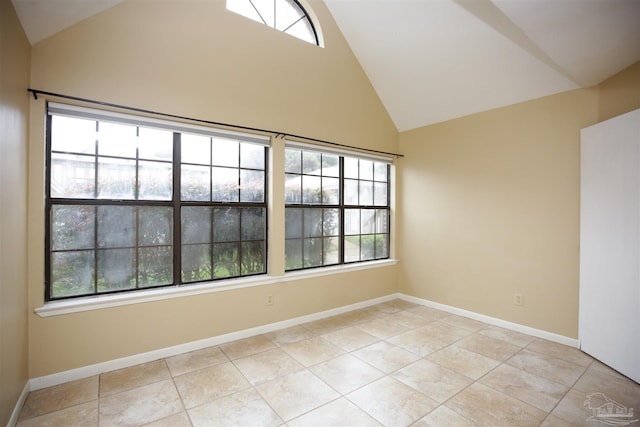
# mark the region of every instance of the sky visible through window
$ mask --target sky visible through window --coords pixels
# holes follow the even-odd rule
[[[307,14],[297,1],[293,0],[227,0],[226,4],[227,9],[234,12],[295,37],[313,44],[319,45],[318,38],[312,22]]]

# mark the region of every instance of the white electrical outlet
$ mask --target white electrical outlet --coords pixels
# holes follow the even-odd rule
[[[273,297],[272,295],[268,295],[266,299],[266,305],[268,306],[273,305]]]
[[[524,299],[522,294],[520,293],[516,293],[514,296],[514,304],[517,306],[523,306],[524,304]]]

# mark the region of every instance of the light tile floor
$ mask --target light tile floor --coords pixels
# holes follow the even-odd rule
[[[602,393],[591,398],[592,407],[602,404],[605,397],[640,413],[640,386],[576,349],[400,300],[390,302],[262,335],[171,357],[32,392],[28,397],[20,415],[18,426],[120,426],[137,425],[160,426],[380,426],[532,426],[605,425],[588,419],[593,413],[585,403],[591,393]]]

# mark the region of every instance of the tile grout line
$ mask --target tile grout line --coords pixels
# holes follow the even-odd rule
[[[182,396],[175,380],[177,378],[173,374],[169,368],[167,362],[167,366],[170,372],[172,382],[180,399],[183,409],[185,413],[186,414],[190,424],[193,426],[193,422],[191,418],[191,416]],[[174,414],[167,417],[161,419],[169,418],[168,417],[175,415],[176,414]],[[164,358],[166,364],[166,357],[165,359]]]
[[[98,388],[97,397],[97,425],[100,425],[100,410],[103,399],[170,379],[180,399],[182,409],[186,414],[190,424],[194,425],[190,412],[186,407],[184,399],[177,386],[176,378],[185,375],[225,363],[230,362],[234,369],[240,373],[247,383],[247,387],[203,403],[191,409],[213,402],[219,399],[252,389],[281,421],[286,424],[343,398],[371,418],[378,421],[374,416],[346,396],[385,378],[393,379],[400,382],[437,403],[435,407],[411,422],[413,424],[443,406],[450,410],[446,405],[449,401],[462,393],[470,387],[478,383],[546,413],[540,424],[543,424],[583,377],[594,364],[595,359],[591,358],[587,366],[578,364],[583,370],[570,386],[558,383],[553,380],[541,377],[547,381],[561,385],[568,388],[552,407],[550,411],[546,411],[522,399],[500,390],[492,386],[481,382],[486,377],[504,365],[521,371],[529,375],[538,376],[535,374],[507,363],[525,350],[530,351],[546,360],[554,360],[570,363],[574,363],[553,353],[547,354],[540,351],[544,348],[531,348],[537,341],[546,342],[545,340],[531,336],[532,340],[523,346],[503,360],[495,359],[455,345],[468,338],[474,336],[482,336],[512,344],[508,339],[496,338],[481,333],[488,330],[492,325],[481,321],[476,321],[484,324],[481,328],[473,329],[445,321],[446,317],[451,319],[455,316],[467,319],[466,316],[451,313],[435,318],[419,315],[411,310],[422,306],[416,304],[399,308],[395,305],[391,305],[392,312],[384,308],[368,311],[361,309],[313,321],[308,324],[325,321],[330,325],[329,319],[337,318],[335,324],[326,327],[311,328],[305,328],[305,324],[297,325],[309,333],[312,337],[292,342],[276,343],[277,335],[272,339],[263,334],[248,338],[262,337],[274,347],[259,350],[255,353],[248,354],[232,360],[220,344],[209,346],[218,348],[227,360],[209,365],[174,376],[168,364],[167,357],[156,359],[162,361],[165,369],[169,372],[169,378],[160,379],[135,387],[124,389],[107,396],[102,396],[101,387],[104,377],[102,376],[110,372],[103,372],[97,375]],[[275,349],[279,349],[303,367],[299,369],[279,376],[270,381],[298,372],[306,372],[338,394],[336,397],[289,420],[284,420],[258,390],[256,386],[269,381],[265,381],[254,385],[236,363],[240,360],[262,354]],[[435,364],[444,369],[449,370],[470,380],[469,384],[462,388],[442,402],[437,401],[425,393],[397,379],[393,375],[408,366],[423,360]],[[382,373],[383,375],[344,393],[341,392],[314,372],[312,368],[327,363],[344,356],[349,356],[370,367]],[[389,341],[395,337],[426,327],[435,323],[445,325],[452,330],[460,330],[469,333],[448,343],[444,346],[424,355],[408,349]],[[494,360],[499,363],[475,379],[427,358],[431,355],[451,347],[455,347]],[[383,371],[355,354],[356,352],[379,343],[385,343],[390,346],[410,353],[419,358],[389,372]],[[286,351],[285,346],[321,337],[321,341],[340,349],[341,354],[332,356],[325,360],[306,366],[291,354]],[[354,328],[375,338],[375,341],[350,350],[332,342],[325,335],[345,330],[349,328]],[[371,333],[358,326],[375,320],[381,320],[401,327],[407,330],[383,337]],[[422,317],[427,323],[417,325],[408,319],[406,323],[399,323],[391,317],[402,313],[410,313],[414,316]],[[368,312],[362,318],[343,316],[345,314],[358,312],[359,311]],[[68,408],[61,408],[41,415],[48,415]],[[457,411],[453,412],[472,422],[474,422]],[[162,419],[177,415],[178,413],[166,416]],[[156,362],[150,361],[135,366]],[[380,304],[390,304],[390,301]],[[69,406],[70,408],[80,404]]]
[[[567,390],[554,406],[551,411],[550,410],[546,418],[545,419],[552,415],[553,411],[557,408],[567,395],[573,390],[575,386],[580,380],[587,372],[589,368],[593,365],[594,361],[595,360],[592,360],[589,365],[585,368],[581,375],[577,377],[577,378],[570,387],[567,388]]]

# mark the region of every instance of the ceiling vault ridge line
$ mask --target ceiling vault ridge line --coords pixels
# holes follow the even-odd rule
[[[527,35],[527,34],[508,17],[490,0],[451,0],[499,33],[536,58],[552,69],[568,79],[574,83],[579,87],[585,87],[586,85],[582,83],[550,57],[532,40]]]

